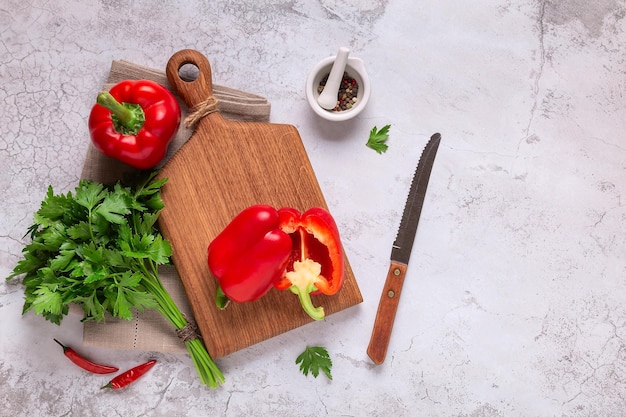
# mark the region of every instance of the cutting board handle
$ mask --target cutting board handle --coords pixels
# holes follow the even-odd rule
[[[189,49],[185,49],[175,53],[169,60],[166,67],[166,73],[168,80],[190,109],[199,104],[207,100],[212,94],[212,76],[210,63],[206,57],[201,53],[195,50]],[[196,67],[198,71],[197,79],[192,80],[182,79],[179,70],[186,64],[190,64]]]

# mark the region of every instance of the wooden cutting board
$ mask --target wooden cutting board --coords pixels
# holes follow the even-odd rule
[[[254,204],[268,204],[274,207],[293,207],[301,211],[315,206],[328,208],[297,130],[293,125],[232,121],[224,118],[216,111],[205,116],[198,122],[190,139],[164,166],[158,176],[169,178],[162,191],[165,208],[160,216],[159,225],[164,236],[171,242],[173,249],[173,261],[179,274],[200,331],[209,353],[216,359],[313,321],[302,309],[296,296],[290,292],[273,289],[263,297],[252,303],[231,303],[226,310],[220,311],[215,305],[216,280],[212,277],[207,265],[207,246],[240,211]],[[210,65],[205,56],[195,50],[182,50],[173,55],[167,65],[166,72],[170,83],[190,109],[212,97],[212,78]],[[313,297],[314,305],[323,305],[327,316],[362,302],[362,297],[349,263],[346,258],[345,282],[340,292],[332,296],[321,295]],[[187,63],[198,69],[198,77],[192,81],[184,81],[178,72]]]

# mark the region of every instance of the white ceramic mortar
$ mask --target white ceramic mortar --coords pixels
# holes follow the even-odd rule
[[[358,85],[357,102],[350,109],[339,111],[326,110],[319,105],[317,100],[319,96],[318,89],[320,82],[325,76],[329,74],[336,57],[337,56],[329,56],[318,63],[310,72],[306,81],[305,91],[307,100],[310,106],[315,113],[326,120],[335,121],[342,121],[350,119],[359,114],[365,107],[369,100],[371,89],[370,80],[362,60],[358,58],[352,57],[348,58],[345,70],[349,76],[355,79]]]

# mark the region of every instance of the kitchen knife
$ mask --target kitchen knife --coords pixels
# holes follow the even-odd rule
[[[430,176],[441,137],[440,133],[435,133],[431,137],[423,151],[416,169],[412,182],[397,235],[392,247],[390,267],[386,279],[380,299],[373,330],[367,351],[368,355],[375,364],[382,364],[385,358],[392,330],[413,244]]]

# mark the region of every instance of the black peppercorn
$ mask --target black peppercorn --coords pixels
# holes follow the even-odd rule
[[[358,99],[358,89],[359,87],[357,81],[346,72],[344,72],[337,96],[337,105],[330,111],[343,111],[348,110],[354,106]],[[320,93],[324,90],[329,74],[323,77],[319,84],[317,91]]]

